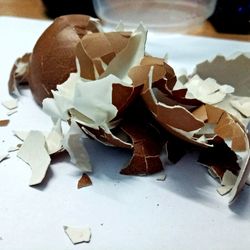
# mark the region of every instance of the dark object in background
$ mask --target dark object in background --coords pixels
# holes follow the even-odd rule
[[[218,32],[228,33],[245,34],[250,34],[250,0],[218,0],[216,8],[214,13],[209,19],[215,28]]]
[[[96,14],[93,7],[92,0],[42,0],[45,7],[46,14],[49,18],[53,18],[53,19],[59,16],[70,14],[83,14],[88,15],[96,18]]]

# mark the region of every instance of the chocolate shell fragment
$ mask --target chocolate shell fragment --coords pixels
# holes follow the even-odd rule
[[[70,73],[76,71],[75,52],[76,45],[85,34],[95,32],[99,32],[100,26],[98,20],[84,15],[67,15],[56,18],[54,22],[45,30],[36,43],[31,55],[29,54],[25,55],[20,59],[18,59],[13,68],[11,74],[9,84],[11,93],[15,85],[25,82],[28,82],[35,100],[40,104],[41,104],[44,98],[52,96],[51,90],[55,89],[57,85],[63,83],[68,78]],[[24,74],[20,74],[18,71],[20,63],[27,62]]]

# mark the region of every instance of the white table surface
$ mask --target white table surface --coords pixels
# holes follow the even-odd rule
[[[133,177],[120,175],[119,171],[129,159],[129,153],[125,151],[106,147],[96,142],[89,142],[88,149],[93,160],[94,171],[91,175],[93,186],[77,190],[77,182],[81,175],[80,171],[70,164],[67,157],[53,161],[43,184],[37,187],[29,187],[30,169],[25,163],[16,157],[16,153],[10,153],[10,158],[0,163],[0,250],[69,250],[73,249],[122,250],[185,250],[189,249],[196,250],[245,250],[250,249],[250,187],[245,187],[238,200],[232,205],[228,206],[226,199],[218,195],[216,191],[218,183],[208,175],[205,168],[196,163],[197,153],[186,155],[178,164],[166,166],[167,179],[163,181],[156,181],[158,174],[146,177]],[[211,58],[217,54],[229,55],[238,51],[250,51],[250,44],[242,42],[211,39],[191,36],[158,34],[149,32],[147,50],[150,54],[163,57],[167,52],[169,56],[169,63],[175,68],[185,68],[191,72],[195,64],[205,59]],[[0,102],[8,98],[7,83],[11,67],[16,58],[27,52],[32,50],[35,42],[43,30],[50,24],[46,21],[41,21],[4,17],[0,17]],[[35,103],[32,98],[29,90],[25,90],[19,103],[18,112],[10,117],[10,124],[6,127],[0,127],[0,133],[1,151],[20,142],[12,134],[12,130],[50,130],[52,124],[50,120]],[[63,224],[76,227],[87,226],[91,227],[92,235],[91,242],[73,245],[63,231]],[[6,110],[0,106],[0,115]]]

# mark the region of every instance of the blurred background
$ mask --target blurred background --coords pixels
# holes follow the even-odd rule
[[[218,0],[213,14],[203,24],[198,27],[193,27],[186,32],[189,34],[208,36],[250,41],[250,0]],[[42,19],[53,19],[61,15],[70,14],[87,14],[96,17],[96,13],[93,6],[92,0],[0,0],[0,15],[17,16]],[[104,2],[107,0],[100,0],[100,2]],[[132,1],[136,4],[137,1]]]
[[[213,15],[209,19],[217,31],[221,32],[230,33],[246,34],[250,34],[250,0],[218,0]],[[103,6],[116,1],[94,0],[46,0],[42,0],[45,7],[45,12],[48,17],[53,18],[62,15],[67,14],[78,13],[87,14],[95,17],[96,13],[94,9],[93,2],[97,2],[103,3]],[[210,1],[205,0],[203,1],[196,1],[201,2],[205,3]],[[132,2],[136,5],[137,0]],[[149,1],[150,3],[155,2],[153,1]],[[127,0],[122,2],[128,2]],[[163,0],[158,2],[164,2]],[[177,1],[172,1],[176,3]],[[171,0],[169,2],[171,3]],[[192,1],[195,2],[195,0]]]

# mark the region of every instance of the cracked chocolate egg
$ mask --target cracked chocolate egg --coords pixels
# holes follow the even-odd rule
[[[83,36],[90,33],[95,33],[101,30],[98,19],[83,15],[65,15],[55,19],[53,23],[45,30],[37,41],[29,58],[29,63],[24,64],[20,57],[16,62],[13,68],[10,78],[9,86],[16,84],[20,84],[20,68],[22,69],[21,73],[28,77],[23,78],[29,85],[36,101],[41,104],[44,98],[53,96],[50,91],[56,89],[56,85],[60,84],[66,81],[70,73],[76,71],[75,54],[75,48]],[[19,71],[18,75],[14,67]],[[17,80],[14,78],[18,76]]]

